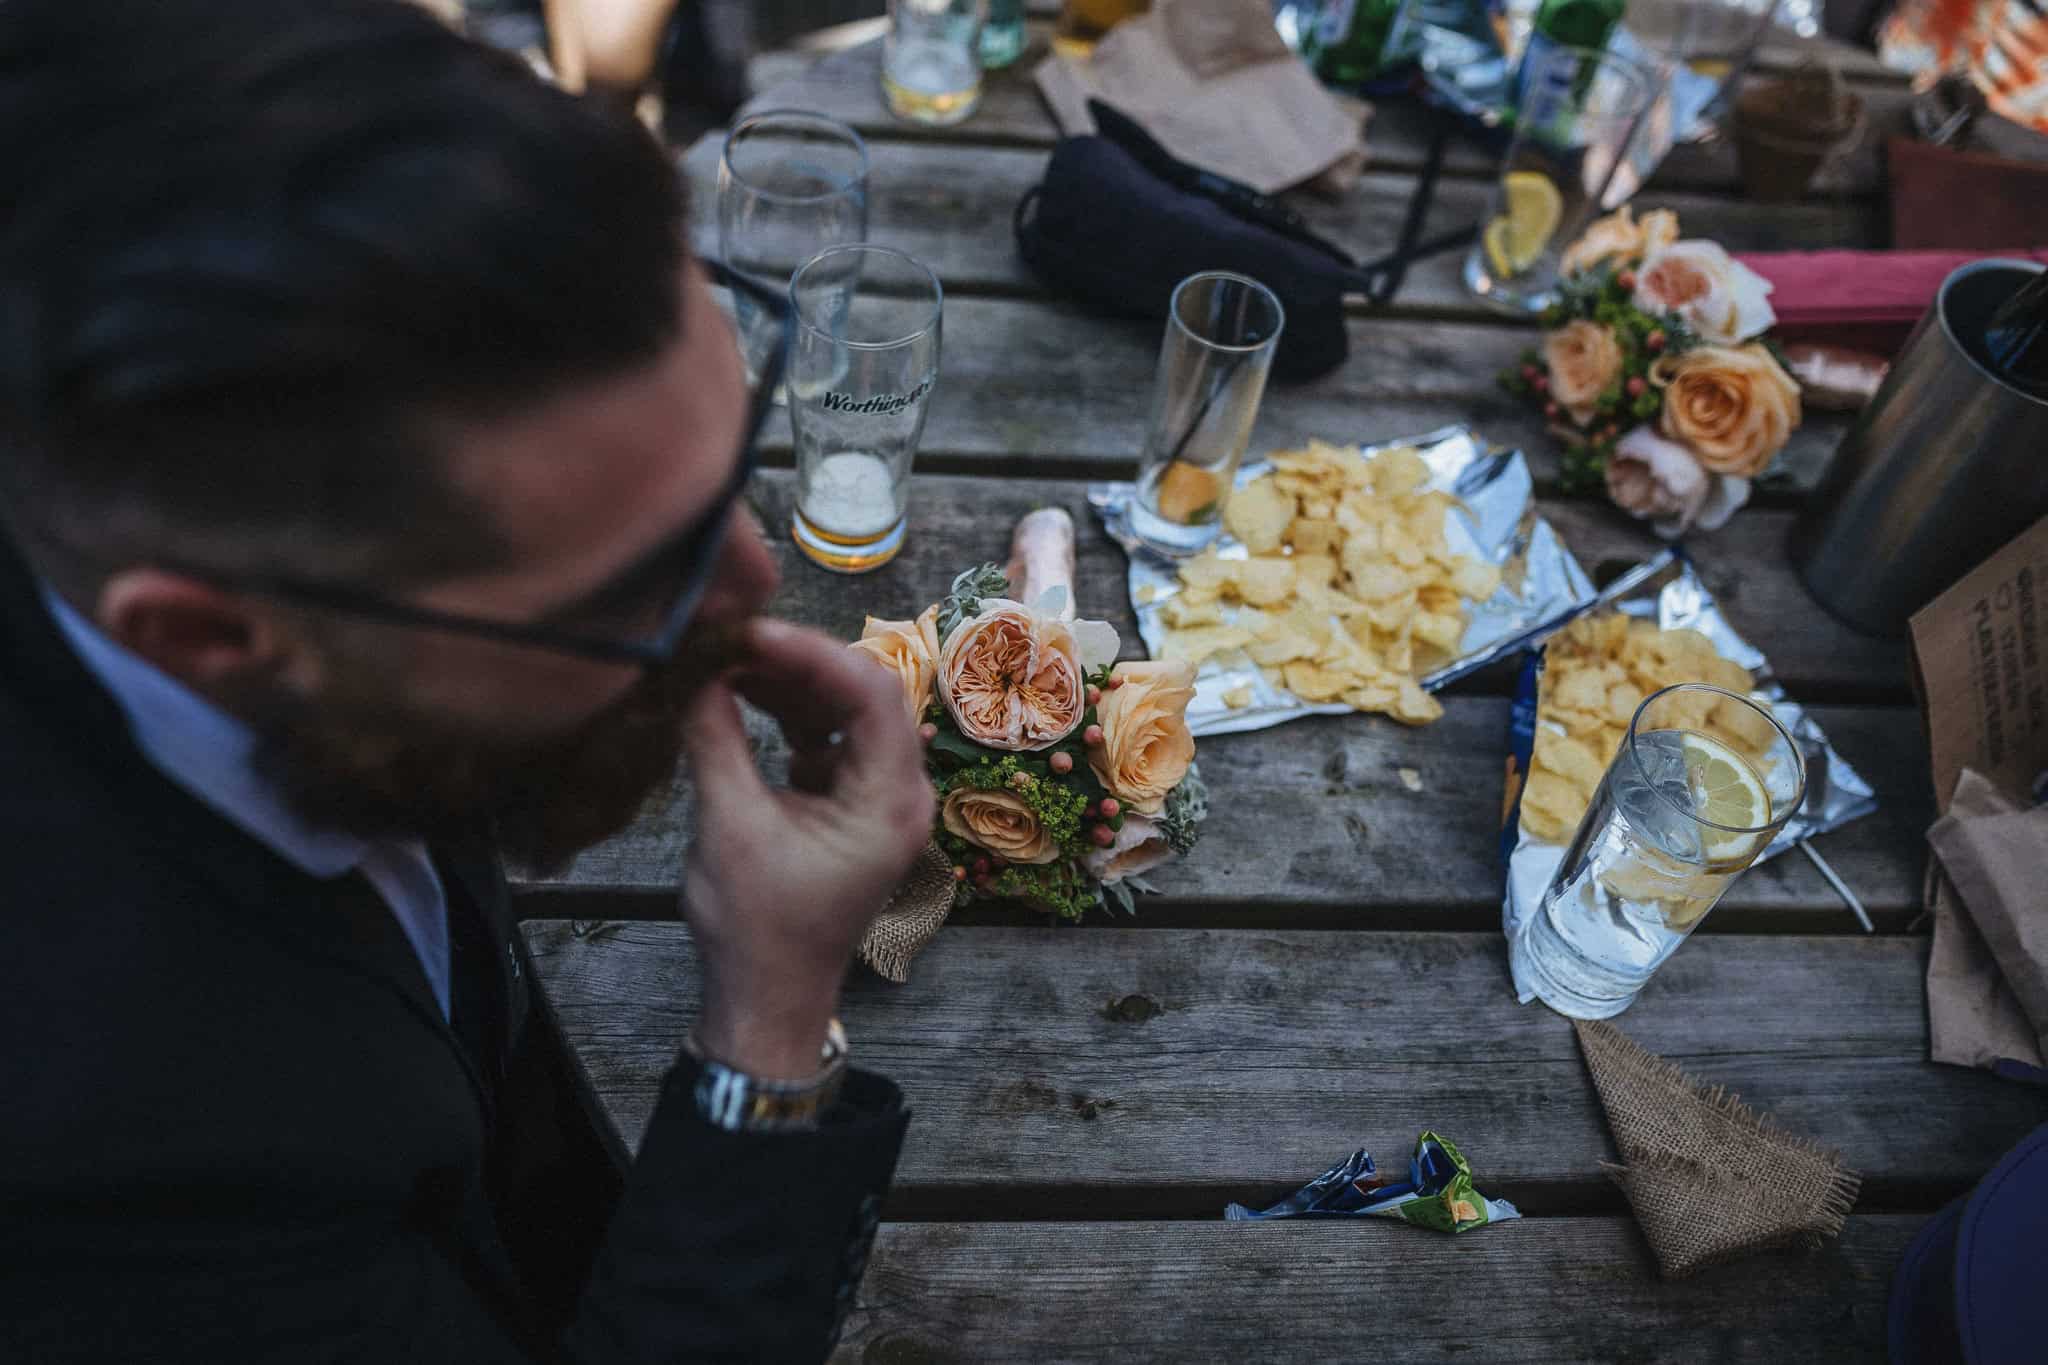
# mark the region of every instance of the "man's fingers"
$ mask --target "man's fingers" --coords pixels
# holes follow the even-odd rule
[[[686,742],[701,801],[715,791],[721,799],[741,799],[765,794],[766,788],[758,770],[733,691],[723,682],[713,681],[701,687],[686,707],[683,723]]]
[[[752,702],[775,717],[796,747],[815,747],[831,734],[840,734],[859,747],[887,746],[915,735],[905,718],[900,684],[876,662],[819,633],[778,622],[759,621],[749,628],[750,657],[734,684]]]
[[[857,797],[864,794],[893,806],[904,792],[925,789],[922,747],[905,713],[901,684],[886,668],[819,633],[764,620],[750,627],[751,658],[737,684],[745,696],[771,713],[784,726],[794,749],[822,749],[827,735],[841,736],[833,776],[834,788]]]

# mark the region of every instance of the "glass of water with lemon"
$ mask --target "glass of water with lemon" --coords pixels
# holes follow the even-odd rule
[[[1515,955],[1522,976],[1550,1007],[1575,1018],[1608,1018],[1622,1011],[1747,867],[1770,845],[1805,799],[1806,772],[1800,748],[1764,703],[1706,684],[1686,683],[1661,690],[1643,701]]]
[[[1513,139],[1503,162],[1499,185],[1478,242],[1466,261],[1465,284],[1477,296],[1513,313],[1538,313],[1555,301],[1561,253],[1596,218],[1612,211],[1631,197],[1639,184],[1627,154],[1654,93],[1652,77],[1641,65],[1610,53],[1562,45],[1533,47],[1519,72]]]

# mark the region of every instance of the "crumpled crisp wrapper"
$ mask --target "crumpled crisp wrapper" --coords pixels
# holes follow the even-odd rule
[[[1549,523],[1535,513],[1531,471],[1520,450],[1490,451],[1487,442],[1467,426],[1449,426],[1418,436],[1361,447],[1361,459],[1398,447],[1413,447],[1432,470],[1427,489],[1448,491],[1463,503],[1446,514],[1448,549],[1501,566],[1502,584],[1488,601],[1470,605],[1471,616],[1457,659],[1418,680],[1430,692],[1518,651],[1595,595],[1593,585]],[[1306,703],[1272,682],[1241,652],[1205,660],[1197,675],[1197,695],[1186,716],[1196,738],[1263,729],[1309,715],[1350,715],[1353,709],[1342,703]],[[1140,633],[1152,658],[1160,657],[1167,629],[1160,610],[1180,589],[1176,562],[1145,547],[1129,529],[1126,514],[1135,487],[1128,482],[1091,485],[1089,497],[1108,533],[1130,553],[1129,590]],[[1221,558],[1243,559],[1249,551],[1225,530],[1214,543]],[[1234,485],[1240,488],[1271,470],[1264,461],[1240,468]],[[1233,709],[1222,700],[1226,691],[1248,688],[1251,705]],[[1225,620],[1234,619],[1235,608],[1225,608]]]
[[[1693,629],[1707,636],[1722,656],[1748,669],[1756,679],[1752,697],[1767,703],[1801,749],[1808,765],[1809,792],[1806,802],[1755,861],[1761,863],[1807,840],[1875,811],[1877,803],[1871,786],[1830,744],[1818,723],[1777,681],[1765,656],[1733,630],[1682,550],[1664,550],[1622,576],[1581,609],[1545,628],[1545,638],[1575,617],[1611,606],[1624,614],[1655,622],[1662,629]],[[1523,834],[1519,822],[1519,783],[1501,835],[1508,869],[1503,921],[1516,993],[1523,1004],[1536,997],[1527,983],[1520,955],[1521,938],[1567,852],[1562,846],[1540,842]],[[1510,751],[1517,774],[1527,775],[1534,738],[1542,655],[1531,654],[1518,687],[1510,727]]]
[[[1387,1217],[1453,1234],[1522,1216],[1510,1202],[1486,1198],[1474,1188],[1469,1164],[1457,1147],[1430,1130],[1420,1133],[1404,1179],[1380,1177],[1368,1151],[1362,1149],[1278,1203],[1257,1212],[1237,1203],[1226,1206],[1225,1221],[1251,1221],[1297,1217]]]

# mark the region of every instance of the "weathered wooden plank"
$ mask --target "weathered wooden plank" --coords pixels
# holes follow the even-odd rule
[[[1128,476],[1145,436],[1162,323],[1095,316],[1065,301],[956,296],[947,301],[941,369],[921,447],[922,468],[955,472]],[[1349,323],[1350,355],[1340,368],[1309,384],[1271,385],[1263,401],[1250,448],[1259,452],[1308,439],[1376,440],[1427,431],[1449,423],[1470,423],[1499,444],[1517,444],[1527,451],[1539,483],[1554,481],[1558,451],[1539,411],[1499,389],[1495,375],[1537,340],[1535,328],[1462,322],[1355,318]],[[1848,424],[1839,414],[1810,413],[1782,456],[1782,481],[1791,490],[1813,486]],[[787,416],[777,412],[762,441],[771,463],[787,463],[790,440]]]
[[[881,142],[870,147],[870,239],[909,251],[937,271],[950,292],[1042,292],[1016,248],[1011,216],[1019,200],[1043,175],[1043,150]],[[1692,193],[1652,192],[1641,199],[1642,206],[1676,208],[1688,236],[1708,236],[1735,251],[1877,246],[1883,241],[1881,217],[1865,201],[1821,200],[1782,205],[1753,204]],[[1375,174],[1338,200],[1299,194],[1292,198],[1318,231],[1365,260],[1395,248],[1415,181],[1410,175]],[[1440,316],[1499,322],[1501,317],[1464,290],[1461,275],[1465,252],[1444,253],[1417,264],[1384,314]],[[696,200],[699,246],[708,253],[717,251],[715,202],[717,169],[724,134],[713,133],[698,141],[682,162]],[[1489,209],[1490,181],[1442,181],[1425,232],[1433,233],[1476,221]]]
[[[1218,792],[1257,818],[1215,822],[1201,858],[1160,876],[1167,897],[1152,913],[1179,923],[1211,923],[1256,903],[1262,916],[1383,927],[1471,927],[1491,921],[1501,885],[1494,845],[1508,704],[1500,697],[1453,696],[1437,725],[1414,730],[1374,717],[1319,718],[1204,744],[1204,766]],[[1082,611],[1116,624],[1129,657],[1143,653],[1125,595],[1123,553],[1094,526],[1083,484],[921,476],[913,494],[914,531],[899,561],[855,583],[819,571],[798,556],[785,537],[792,477],[769,472],[755,494],[785,576],[774,612],[851,640],[868,614],[907,619],[933,600],[962,566],[1003,557],[1009,525],[1035,505],[1065,505],[1080,525],[1077,594]],[[1907,684],[1901,648],[1848,633],[1811,604],[1783,561],[1788,514],[1755,509],[1695,547],[1696,561],[1736,622],[1772,659],[1796,694],[1810,701],[1837,695],[1905,700]],[[1920,720],[1906,705],[1820,706],[1816,713],[1847,759],[1875,785],[1881,810],[1822,841],[1832,860],[1889,927],[1897,927],[1918,914],[1924,829],[1932,817]],[[558,875],[521,881],[534,894],[629,892],[658,906],[677,884],[690,821],[690,792],[684,782],[627,830],[579,856]],[[1757,869],[1738,883],[1711,927],[1836,929],[1848,924],[1832,892],[1803,858],[1783,858]],[[1550,502],[1545,508],[1590,571],[1638,561],[1655,541],[1608,509]],[[1396,779],[1404,766],[1422,773],[1426,790],[1410,794]],[[1436,849],[1433,858],[1410,862],[1402,850]],[[1474,686],[1511,686],[1504,672]],[[780,754],[779,739],[763,735],[766,754]]]
[[[880,43],[871,43],[823,56],[802,67],[781,54],[753,66],[753,84],[758,93],[748,108],[801,107],[831,114],[876,139],[1006,146],[1049,146],[1059,131],[1031,80],[1028,60],[989,77],[980,109],[964,123],[941,129],[910,125],[889,116],[879,94]],[[1890,78],[1857,88],[1866,100],[1870,126],[1858,148],[1829,169],[1816,187],[1823,192],[1871,193],[1881,182],[1879,155],[1883,133],[1903,120],[1910,98],[1902,83]],[[1387,101],[1378,108],[1367,138],[1374,167],[1384,170],[1414,170],[1422,164],[1429,141],[1430,116],[1412,103]],[[1677,147],[1659,170],[1654,184],[1728,190],[1738,184],[1734,147],[1725,139],[1712,144]],[[1446,156],[1445,169],[1452,175],[1491,175],[1498,163],[1498,151],[1461,136]]]
[[[896,562],[853,583],[810,566],[787,542],[794,475],[772,470],[756,480],[755,497],[784,569],[784,588],[774,610],[795,619],[853,639],[865,614],[908,617],[937,597],[961,567],[1005,556],[1009,529],[1023,513],[1043,505],[1067,507],[1080,530],[1077,592],[1082,609],[1117,626],[1134,655],[1139,648],[1124,586],[1127,560],[1100,529],[1086,498],[1088,484],[1064,480],[916,475],[912,487],[909,544]],[[1736,627],[1769,656],[1777,673],[1806,700],[1909,700],[1908,662],[1902,644],[1859,635],[1834,622],[1810,600],[1784,555],[1796,521],[1794,513],[1751,507],[1718,532],[1695,538],[1689,550]],[[1661,544],[1640,525],[1603,503],[1541,498],[1540,506],[1588,572],[1618,571],[1653,554]],[[1388,437],[1403,429],[1382,428],[1373,434]]]
[[[1839,1238],[1816,1252],[1775,1251],[1680,1282],[1659,1281],[1640,1233],[1627,1218],[1530,1219],[1451,1238],[1389,1223],[893,1223],[882,1228],[835,1361],[850,1365],[930,1365],[958,1361],[1203,1361],[1318,1362],[1345,1360],[1566,1365],[1679,1365],[1755,1361],[1778,1365],[1883,1360],[1890,1277],[1922,1218],[1857,1215]]]
[[[1005,1200],[1034,1202],[1006,1216],[1083,1218],[1152,1208],[1155,1216],[1210,1217],[1230,1198],[1253,1203],[1292,1188],[1360,1145],[1389,1160],[1405,1159],[1418,1130],[1430,1127],[1459,1141],[1485,1188],[1547,1213],[1611,1199],[1598,1165],[1614,1151],[1568,1020],[1512,999],[1500,934],[1131,929],[1105,932],[946,927],[900,988],[858,972],[841,1006],[857,1057],[899,1082],[917,1117],[898,1170],[899,1211],[928,1217],[1005,1216]],[[1639,1043],[1833,1147],[1868,1180],[1866,1200],[1926,1208],[1975,1177],[2048,1114],[2048,1097],[1987,1075],[1928,1063],[1922,997],[1924,939],[1705,935],[1683,946],[1619,1022]],[[636,1142],[695,1006],[696,972],[687,929],[671,922],[610,925],[594,937],[561,920],[526,926],[541,979],[620,1131]]]
[[[1508,702],[1503,699],[1454,697],[1443,720],[1425,730],[1410,730],[1378,717],[1314,718],[1269,731],[1203,741],[1202,769],[1220,804],[1197,854],[1152,876],[1162,895],[1146,905],[1147,922],[1183,925],[1310,925],[1318,927],[1476,929],[1498,924],[1502,880],[1496,847]],[[1819,845],[1885,928],[1899,929],[1919,915],[1924,830],[1933,816],[1915,714],[1904,708],[1818,708],[1817,715],[1844,754],[1880,791],[1880,811],[1824,838]],[[679,883],[692,827],[694,795],[681,781],[666,801],[549,877],[521,876],[519,889],[553,907],[573,895],[602,915],[604,895],[630,894],[635,913],[666,913]],[[1854,931],[1847,911],[1805,858],[1787,855],[1745,873],[1706,925],[1707,930]],[[765,759],[782,762],[782,743],[764,730],[760,736]],[[1020,910],[1009,914],[976,913],[979,919],[1026,924],[1035,918]],[[1420,773],[1424,790],[1410,793],[1397,776],[1404,767]]]

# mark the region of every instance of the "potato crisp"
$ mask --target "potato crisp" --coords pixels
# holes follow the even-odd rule
[[[1262,669],[1270,682],[1308,703],[1342,703],[1416,725],[1436,720],[1443,710],[1417,679],[1456,658],[1470,617],[1469,603],[1490,598],[1501,581],[1497,566],[1449,551],[1443,526],[1452,495],[1426,489],[1431,469],[1413,448],[1388,449],[1367,460],[1351,448],[1313,441],[1303,450],[1274,452],[1271,471],[1233,493],[1223,517],[1228,531],[1250,552],[1246,559],[1226,559],[1208,553],[1179,565],[1180,591],[1163,606],[1164,656],[1196,662],[1239,650]]]
[[[1607,611],[1572,622],[1548,641],[1538,695],[1538,720],[1528,778],[1521,795],[1521,824],[1533,839],[1558,845],[1570,841],[1642,701],[1654,692],[1679,683],[1703,682],[1746,697],[1755,687],[1750,671],[1721,656],[1706,635],[1694,630],[1662,630],[1649,621]],[[1678,724],[1710,734],[1752,758],[1768,750],[1774,734],[1754,711],[1722,699],[1685,694],[1692,712],[1676,714]]]

